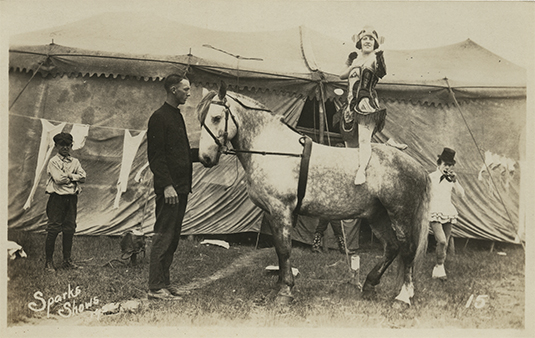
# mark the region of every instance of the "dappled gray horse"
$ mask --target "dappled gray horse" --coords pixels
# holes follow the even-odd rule
[[[304,154],[303,137],[281,121],[281,116],[276,116],[256,101],[235,93],[227,93],[224,84],[217,93],[213,91],[204,96],[196,109],[202,126],[199,148],[199,158],[205,167],[217,165],[222,152],[236,154],[245,171],[249,196],[256,205],[265,211],[268,217],[279,262],[279,290],[276,301],[287,302],[293,299],[292,292],[294,281],[290,263],[291,245],[291,230],[295,221],[294,212],[304,215],[334,219],[368,218],[373,233],[384,243],[384,255],[367,276],[363,288],[364,296],[373,296],[382,275],[395,258],[399,255],[399,278],[401,289],[397,299],[409,304],[414,292],[412,276],[415,260],[424,253],[427,245],[428,228],[429,180],[425,169],[409,156],[394,148],[374,143],[371,159],[366,170],[367,182],[356,187],[353,183],[358,156],[354,153],[359,149],[331,147],[314,143],[309,154]],[[298,195],[299,180],[303,157],[309,158],[305,193],[301,200]],[[227,148],[228,142],[232,144],[232,149]]]

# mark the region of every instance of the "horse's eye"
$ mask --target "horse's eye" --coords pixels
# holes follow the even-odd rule
[[[212,122],[215,124],[219,123],[221,121],[222,117],[219,115],[214,116],[212,118]]]

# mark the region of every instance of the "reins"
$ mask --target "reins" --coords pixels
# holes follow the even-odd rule
[[[297,157],[301,158],[299,169],[299,173],[297,195],[297,201],[295,209],[293,211],[293,220],[294,226],[297,222],[297,216],[300,210],[306,190],[308,177],[308,171],[312,145],[312,139],[306,136],[299,137],[299,142],[303,147],[303,151],[299,154],[293,153],[264,151],[237,149],[228,149],[226,145],[228,136],[228,124],[229,114],[237,129],[239,129],[239,125],[234,115],[231,111],[230,106],[227,101],[225,96],[221,101],[211,101],[210,104],[220,105],[225,107],[225,128],[223,134],[223,142],[220,141],[210,129],[206,126],[205,122],[206,116],[202,120],[201,125],[214,140],[218,147],[218,150],[225,154],[236,155],[239,153],[244,153],[264,155],[284,156]],[[269,110],[261,108],[250,107],[246,105],[239,100],[227,94],[229,96],[243,107],[247,109],[254,110],[265,111],[269,112]],[[292,127],[286,124],[291,129],[295,131]]]

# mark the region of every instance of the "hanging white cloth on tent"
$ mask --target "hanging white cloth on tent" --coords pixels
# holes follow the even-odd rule
[[[23,208],[25,210],[29,209],[42,174],[42,172],[51,155],[54,145],[53,137],[62,131],[66,124],[65,122],[61,123],[57,126],[51,123],[44,119],[41,119],[42,127],[42,132],[40,145],[39,149],[37,165],[33,185],[30,194]]]
[[[135,156],[144,137],[147,131],[142,131],[136,136],[132,136],[129,130],[126,128],[125,133],[123,147],[123,152],[120,175],[117,184],[117,192],[113,208],[115,209],[119,207],[119,203],[122,193],[126,192],[128,184],[128,179]]]
[[[74,124],[72,130],[71,129],[71,134],[73,137],[73,150],[78,150],[84,147],[88,134],[90,125],[80,124]]]

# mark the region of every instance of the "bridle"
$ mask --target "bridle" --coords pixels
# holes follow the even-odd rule
[[[215,135],[205,123],[207,115],[201,123],[201,127],[205,129],[212,138],[218,147],[218,152],[225,154],[235,155],[238,153],[246,153],[266,155],[274,155],[298,157],[302,157],[302,154],[264,151],[248,150],[228,148],[227,146],[228,140],[228,127],[229,115],[235,125],[237,130],[239,129],[239,125],[234,114],[232,112],[229,104],[226,98],[228,96],[246,109],[271,112],[266,109],[247,106],[238,99],[227,94],[222,100],[212,101],[211,100],[210,105],[219,105],[225,107],[224,111],[225,115],[225,128],[222,136],[223,138],[223,142]]]
[[[212,138],[218,147],[218,152],[220,151],[225,154],[231,153],[231,150],[227,148],[228,136],[228,121],[230,116],[237,129],[238,129],[238,124],[234,115],[230,110],[230,106],[227,101],[225,96],[222,100],[215,101],[211,101],[209,105],[219,105],[225,107],[224,111],[225,115],[225,128],[223,134],[223,142],[220,141],[205,123],[205,119],[201,122],[201,126],[205,129]]]
[[[298,185],[297,190],[297,203],[295,208],[293,211],[294,218],[293,222],[296,224],[298,215],[306,190],[312,143],[312,139],[306,136],[300,137],[299,141],[303,148],[302,153],[294,153],[272,152],[251,150],[235,149],[228,149],[226,145],[228,140],[228,121],[230,116],[238,131],[239,125],[226,99],[227,96],[238,103],[243,107],[252,110],[271,112],[266,109],[247,106],[238,99],[227,94],[222,100],[212,101],[209,103],[225,107],[225,128],[223,134],[223,142],[220,141],[205,123],[207,116],[206,114],[200,125],[205,129],[215,142],[218,147],[218,153],[236,155],[239,153],[244,153],[266,155],[272,155],[296,157],[300,158]],[[291,126],[287,125],[287,126],[295,131]]]

